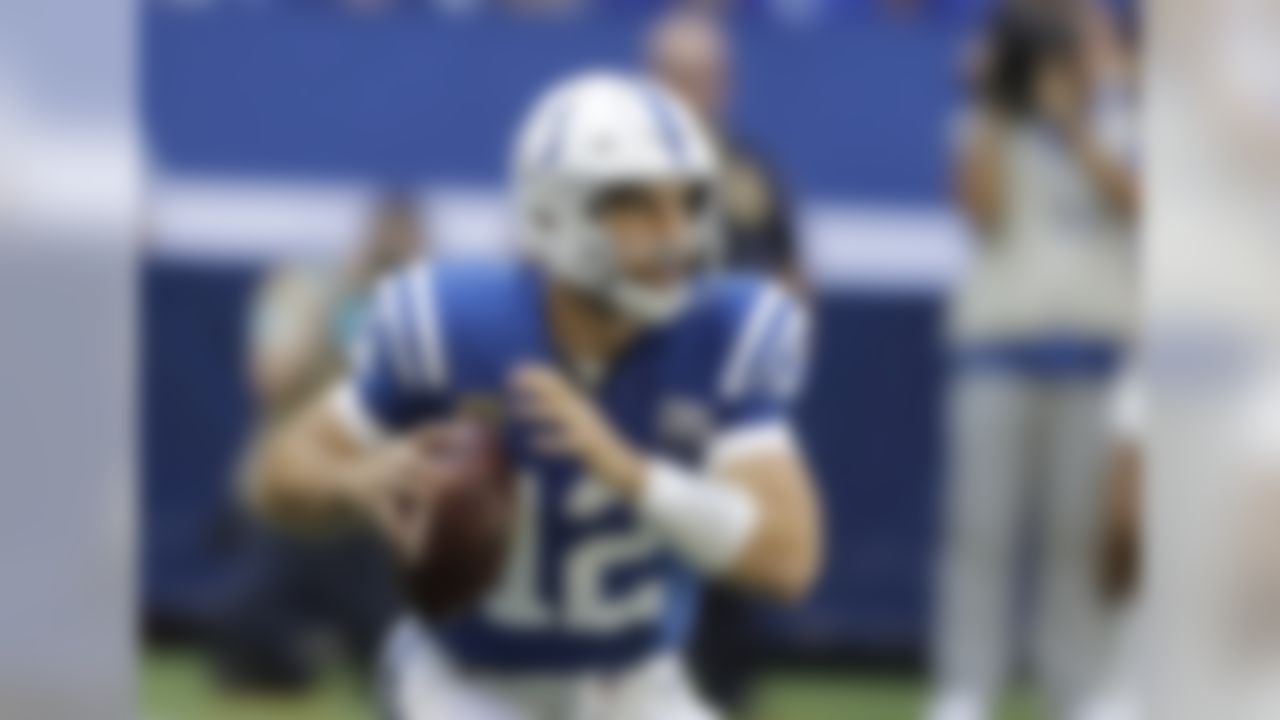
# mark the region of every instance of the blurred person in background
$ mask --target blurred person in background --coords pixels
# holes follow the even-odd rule
[[[354,532],[331,538],[290,538],[256,525],[250,529],[254,562],[249,581],[241,588],[218,636],[219,668],[225,680],[242,689],[278,691],[303,688],[314,676],[326,642],[336,641],[359,669],[369,669],[396,605],[391,572],[381,547],[370,533]],[[285,267],[268,276],[257,295],[251,319],[248,370],[258,414],[257,436],[264,437],[303,400],[333,381],[342,368],[356,329],[362,325],[374,279],[424,253],[425,245],[412,195],[393,190],[376,201],[370,230],[344,263]]]
[[[730,38],[715,15],[694,9],[679,9],[656,20],[647,37],[647,60],[652,72],[694,110],[719,146],[722,157],[720,188],[728,234],[723,259],[733,269],[761,271],[792,282],[798,277],[796,241],[792,225],[789,199],[781,181],[765,157],[741,137],[727,124],[733,86],[733,58]]]
[[[1146,454],[1141,351],[1135,346],[1128,354],[1124,371],[1117,376],[1108,402],[1110,438],[1103,490],[1103,506],[1096,575],[1108,623],[1097,690],[1091,701],[1090,718],[1129,720],[1143,716],[1139,701],[1142,644],[1146,613],[1142,607],[1144,559],[1143,549]],[[1131,0],[1112,0],[1084,5],[1082,30],[1092,73],[1115,92],[1133,98],[1139,85],[1139,7]]]
[[[656,20],[647,37],[647,59],[652,72],[691,107],[710,131],[723,152],[719,186],[726,224],[724,263],[732,269],[767,273],[794,287],[798,284],[795,242],[786,194],[768,164],[727,126],[728,107],[731,100],[732,54],[730,39],[714,15],[689,9],[680,9]],[[704,694],[724,711],[740,712],[747,706],[761,659],[756,603],[736,590],[713,583],[705,593],[691,655],[692,669]]]
[[[1140,679],[1145,611],[1142,607],[1143,544],[1144,524],[1143,519],[1146,424],[1143,391],[1135,348],[1124,372],[1114,385],[1108,405],[1109,448],[1104,481],[1101,533],[1098,544],[1097,581],[1108,615],[1108,631],[1104,640],[1097,685],[1086,717],[1099,720],[1134,720],[1143,717]]]
[[[1162,27],[1151,92],[1163,112],[1151,119],[1159,138],[1154,147],[1161,159],[1161,202],[1151,215],[1161,246],[1150,276],[1150,360],[1144,368],[1151,399],[1147,431],[1154,471],[1149,492],[1157,511],[1149,513],[1154,560],[1177,559],[1147,596],[1157,653],[1150,675],[1162,690],[1152,704],[1159,716],[1218,717],[1246,720],[1280,717],[1280,567],[1275,549],[1280,538],[1280,324],[1279,245],[1275,242],[1280,220],[1280,52],[1280,7],[1269,0],[1231,0],[1192,6]],[[1178,357],[1211,358],[1198,374],[1179,372]],[[1171,636],[1185,651],[1167,653]]]
[[[1122,72],[1099,55],[1094,10],[1085,4],[1025,1],[1004,4],[995,14],[973,74],[974,100],[958,127],[956,164],[959,201],[979,239],[974,267],[952,303],[951,333],[954,373],[950,413],[950,471],[934,647],[935,695],[929,711],[932,720],[968,720],[990,717],[1009,670],[1018,616],[1018,568],[1032,568],[1033,668],[1052,718],[1089,718],[1102,658],[1106,616],[1097,577],[1097,546],[1101,535],[1108,451],[1107,392],[1130,331],[1136,301],[1132,246],[1139,191],[1134,170],[1134,96]]]
[[[382,274],[423,254],[427,249],[413,196],[403,191],[389,191],[375,202],[370,230],[347,261],[329,266],[289,266],[267,277],[255,303],[249,372],[261,413],[268,422],[291,411],[300,400],[328,382],[345,363],[345,356],[355,330],[363,321],[372,284]]]

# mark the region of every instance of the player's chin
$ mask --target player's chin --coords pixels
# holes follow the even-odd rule
[[[639,254],[623,259],[622,272],[631,282],[657,290],[667,289],[677,287],[691,279],[698,271],[699,264],[695,253],[674,249]]]

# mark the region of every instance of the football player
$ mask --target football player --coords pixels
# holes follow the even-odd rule
[[[419,445],[465,405],[497,403],[511,420],[508,445],[519,471],[519,518],[502,579],[475,611],[436,627],[404,621],[389,644],[386,707],[392,717],[536,720],[694,720],[714,717],[690,687],[677,657],[692,624],[699,576],[716,576],[782,601],[802,599],[819,574],[822,531],[813,484],[786,417],[805,365],[806,316],[785,291],[753,276],[704,273],[717,248],[716,153],[702,126],[680,102],[649,78],[597,70],[559,84],[537,103],[518,138],[512,178],[527,263],[437,262],[407,268],[387,279],[378,291],[377,310],[351,377],[285,423],[258,455],[256,497],[264,511],[283,522],[325,521],[353,508],[379,525],[393,545],[408,555],[419,551],[441,481]]]

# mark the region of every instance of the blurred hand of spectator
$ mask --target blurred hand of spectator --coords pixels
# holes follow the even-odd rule
[[[270,416],[286,410],[304,397],[336,368],[336,354],[330,343],[328,322],[330,308],[316,271],[301,268],[279,270],[266,281],[255,301],[249,346],[249,372],[252,389],[262,412]]]

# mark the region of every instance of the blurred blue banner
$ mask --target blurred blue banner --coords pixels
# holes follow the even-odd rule
[[[642,26],[621,20],[555,24],[439,22],[428,19],[354,21],[334,17],[302,18],[286,14],[203,13],[167,9],[148,13],[146,30],[147,116],[152,153],[162,168],[190,173],[265,173],[482,184],[499,182],[504,171],[512,126],[538,90],[564,73],[590,65],[635,65]],[[963,28],[945,23],[873,23],[799,29],[748,23],[736,26],[737,89],[734,116],[738,132],[776,162],[799,195],[886,201],[941,202],[946,189],[943,167],[947,123],[958,96],[954,62]]]

